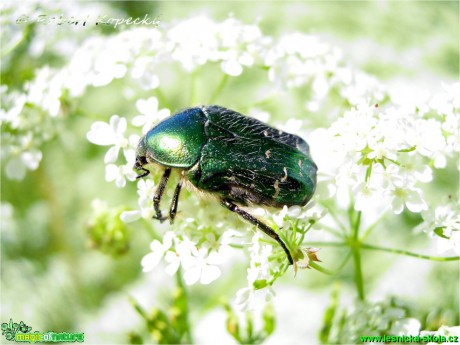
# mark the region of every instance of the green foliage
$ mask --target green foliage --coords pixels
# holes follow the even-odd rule
[[[259,344],[263,342],[272,334],[275,329],[276,324],[275,319],[275,313],[272,304],[267,304],[261,314],[262,325],[261,329],[254,329],[254,322],[252,312],[247,312],[244,314],[236,314],[228,304],[224,304],[224,307],[227,313],[226,327],[229,334],[235,339],[238,344]]]
[[[129,233],[126,224],[121,221],[120,216],[122,212],[127,208],[109,209],[104,205],[100,205],[95,208],[95,212],[89,221],[87,227],[88,239],[90,247],[97,249],[105,253],[116,257],[127,253],[129,249]]]

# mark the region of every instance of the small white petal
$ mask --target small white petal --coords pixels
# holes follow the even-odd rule
[[[100,121],[96,121],[98,122],[93,123],[90,130],[87,134],[87,140],[94,144],[99,145],[105,146],[107,145],[111,145],[115,143],[115,134],[111,128],[109,124]]]
[[[106,166],[105,173],[105,177],[106,181],[110,182],[115,180],[117,177],[119,173],[119,170],[117,166],[113,164],[110,164]]]
[[[25,166],[20,158],[13,158],[7,163],[6,168],[6,174],[10,179],[21,180],[24,178],[26,170]]]
[[[180,259],[178,255],[174,252],[170,251],[168,251],[165,256],[165,261],[169,263],[166,267],[165,271],[168,275],[172,276],[176,273],[179,268],[180,264]]]
[[[125,180],[124,176],[121,175],[116,178],[115,183],[118,188],[124,188],[126,184],[126,180]]]
[[[113,163],[117,160],[119,153],[119,147],[117,146],[112,146],[107,152],[104,158],[104,164]]]
[[[159,263],[163,255],[163,253],[153,252],[144,256],[142,260],[141,259],[141,264],[144,272],[147,272],[153,270]]]
[[[135,162],[136,158],[136,153],[134,149],[130,148],[125,148],[123,151],[124,156],[126,160],[128,166],[133,166]]]
[[[192,285],[199,281],[201,274],[201,268],[199,267],[193,266],[189,268],[188,268],[184,274],[184,279],[186,284],[188,285]]]
[[[132,123],[134,126],[139,127],[144,125],[147,119],[148,118],[144,115],[138,115],[133,118]]]
[[[135,221],[141,218],[141,214],[140,211],[136,210],[132,211],[125,211],[121,213],[120,218],[124,223],[130,223]]]
[[[243,288],[237,291],[236,295],[235,304],[240,305],[246,304],[248,301],[251,295],[252,289],[248,287],[244,288]]]
[[[417,190],[413,190],[413,191],[408,192],[407,199],[406,197],[405,203],[408,209],[413,212],[418,213],[422,211],[427,209],[427,206],[425,202],[422,198],[421,196],[421,192]]]
[[[40,151],[34,150],[35,151],[25,152],[21,154],[21,158],[24,164],[28,169],[33,170],[37,169],[40,161],[41,161],[42,157],[42,153]]]
[[[202,269],[201,280],[200,278],[200,283],[206,285],[219,278],[221,274],[221,273],[220,269],[216,266],[211,265],[207,265]]]
[[[227,61],[223,61],[221,65],[223,72],[231,76],[239,76],[243,71],[243,69],[241,65],[235,60],[225,60]]]
[[[391,206],[395,214],[399,214],[403,211],[404,207],[404,203],[402,199],[398,197],[396,197],[392,200],[392,204]]]

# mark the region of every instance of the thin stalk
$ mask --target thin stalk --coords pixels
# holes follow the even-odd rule
[[[460,256],[448,257],[440,257],[425,255],[417,253],[415,253],[404,250],[389,248],[377,246],[367,244],[363,244],[360,246],[364,249],[380,251],[386,252],[394,254],[399,254],[418,258],[423,259],[435,261],[458,261],[460,260]]]
[[[309,262],[309,266],[319,271],[328,275],[335,275],[340,272],[347,263],[351,257],[351,253],[353,253],[350,251],[342,262],[336,269],[332,270],[327,269],[320,266],[317,263],[313,262]]]
[[[361,242],[365,241],[365,240],[376,227],[378,225],[385,215],[385,212],[383,212],[381,216],[372,224],[365,230],[364,230],[363,234],[360,239]]]
[[[313,241],[307,241],[306,244],[314,246],[319,246],[317,247],[326,246],[339,247],[343,247],[347,246],[347,243],[345,242],[331,242]]]
[[[322,273],[329,275],[334,275],[335,273],[335,272],[322,267],[316,263],[312,261],[310,261],[308,265],[312,268]]]
[[[176,280],[177,284],[182,290],[184,294],[186,303],[185,304],[185,310],[183,310],[186,316],[185,315],[186,323],[186,330],[185,334],[186,338],[186,342],[191,345],[193,342],[190,326],[189,314],[188,301],[188,294],[183,280],[182,273],[181,269],[179,269],[176,274]]]
[[[156,89],[156,91],[157,95],[161,103],[169,109],[173,109],[171,104],[169,102],[162,91],[160,87]]]
[[[196,70],[191,73],[190,88],[190,105],[195,105],[197,100],[196,99],[196,74],[197,74]]]
[[[365,300],[364,289],[363,278],[361,266],[361,258],[359,248],[353,248],[352,251],[353,258],[354,264],[354,269],[355,277],[354,275],[355,282],[356,288],[357,286],[358,295],[359,299],[363,301]]]
[[[228,80],[228,75],[226,74],[224,74],[218,86],[217,87],[209,100],[208,104],[212,104],[220,94],[226,85]]]
[[[344,226],[342,222],[339,218],[337,214],[330,208],[326,205],[324,204],[320,204],[325,207],[327,207],[326,208],[328,212],[331,216],[336,222],[340,229],[346,234],[348,231],[346,227],[347,226]]]
[[[354,278],[356,287],[358,292],[358,296],[361,301],[365,300],[364,286],[363,279],[361,260],[361,254],[360,250],[361,244],[359,241],[359,231],[361,220],[361,211],[358,211],[355,220],[351,215],[350,220],[351,225],[352,223],[352,236],[351,240],[352,248],[352,253],[354,264]]]
[[[321,224],[321,229],[334,235],[340,238],[344,238],[344,235],[338,231],[333,228],[330,227],[325,225]]]

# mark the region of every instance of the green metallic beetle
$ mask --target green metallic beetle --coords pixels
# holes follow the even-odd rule
[[[284,206],[305,205],[315,192],[317,168],[310,155],[308,144],[300,137],[273,128],[257,120],[220,106],[213,105],[185,109],[164,120],[152,128],[139,142],[134,169],[144,171],[137,178],[145,177],[151,172],[144,167],[154,164],[163,168],[164,172],[153,199],[153,203],[156,214],[154,218],[163,221],[169,217],[163,217],[160,208],[160,201],[172,169],[180,170],[182,177],[175,190],[169,214],[171,224],[176,216],[179,196],[184,181],[187,187],[216,196],[221,205],[252,223],[278,242],[286,253],[289,263],[293,265],[293,258],[285,244],[274,230],[237,206],[265,205],[280,208]]]

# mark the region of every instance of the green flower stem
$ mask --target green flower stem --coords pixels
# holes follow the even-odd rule
[[[358,211],[356,214],[353,209],[350,219],[352,227],[352,235],[350,238],[350,242],[352,253],[354,265],[354,278],[356,287],[358,292],[358,296],[360,300],[364,301],[365,299],[364,287],[362,270],[361,263],[361,253],[360,251],[361,247],[361,243],[359,240],[359,230],[361,222],[361,211]],[[355,213],[357,217],[352,217]]]
[[[398,254],[405,255],[428,260],[445,262],[446,261],[458,261],[460,260],[460,256],[448,257],[439,257],[420,254],[407,251],[403,250],[383,247],[366,244],[362,244],[360,248],[371,250],[382,251],[394,254]]]
[[[183,291],[185,298],[185,307],[183,311],[185,313],[186,325],[186,331],[185,335],[186,337],[186,341],[188,344],[192,344],[193,340],[191,330],[189,316],[188,299],[188,295],[186,287],[184,283],[183,278],[182,269],[181,271],[180,267],[176,273],[176,281],[179,288]]]
[[[166,107],[171,110],[173,110],[173,108],[171,104],[167,99],[161,89],[161,87],[159,87],[156,89],[156,93],[161,104],[162,104]]]
[[[334,235],[340,238],[344,238],[344,235],[338,231],[332,228],[325,225],[321,224],[321,229]]]
[[[322,206],[326,208],[328,212],[331,216],[336,222],[339,227],[343,232],[345,234],[347,234],[348,231],[347,228],[342,222],[339,217],[332,208],[333,207],[329,208],[326,204],[323,203],[320,203]]]
[[[3,49],[1,54],[0,55],[1,59],[2,58],[8,55],[25,42],[30,39],[31,36],[33,31],[33,25],[27,25],[23,32],[23,34],[20,40],[19,40],[9,47],[5,49]]]
[[[353,259],[354,263],[355,275],[354,277],[356,286],[358,291],[358,296],[360,300],[364,301],[365,297],[364,292],[364,288],[362,272],[361,265],[361,260],[360,249],[356,247],[355,246],[352,250]]]
[[[209,100],[208,104],[213,104],[216,99],[220,94],[226,85],[228,80],[228,75],[226,74],[224,74],[218,86],[217,87]]]
[[[337,272],[333,271],[332,271],[322,267],[316,263],[312,261],[310,261],[308,265],[312,268],[322,273],[329,275],[333,275]]]
[[[322,246],[342,247],[344,247],[348,245],[346,242],[331,242],[313,241],[308,241],[306,244],[308,245],[321,247]]]
[[[197,93],[196,91],[197,77],[196,79],[197,70],[195,70],[191,73],[190,84],[190,105],[195,105],[197,101],[196,97]]]
[[[310,267],[315,269],[319,271],[328,275],[335,275],[341,271],[345,266],[348,262],[351,257],[351,251],[349,251],[347,255],[340,265],[334,270],[329,270],[324,268],[320,266],[316,263],[314,262],[310,262],[309,265]]]
[[[383,218],[384,217],[386,213],[384,212],[376,221],[365,230],[364,229],[363,234],[361,237],[361,242],[364,242],[365,240],[370,234],[377,226]]]

